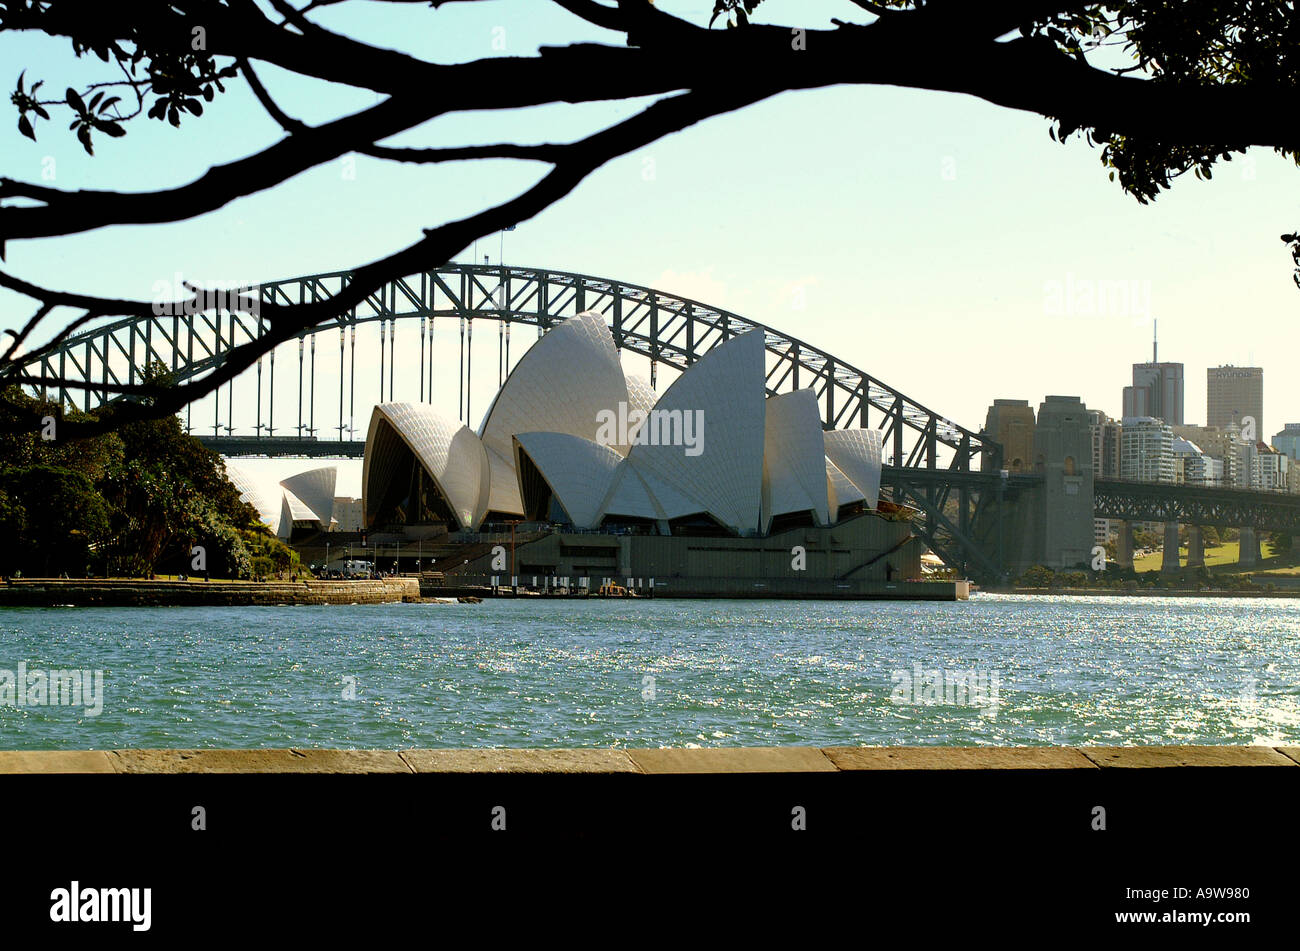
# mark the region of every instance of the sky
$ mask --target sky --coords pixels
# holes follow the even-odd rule
[[[1048,394],[1074,395],[1115,417],[1134,362],[1150,360],[1153,319],[1159,322],[1160,359],[1186,364],[1186,420],[1205,421],[1205,368],[1227,363],[1265,368],[1264,434],[1300,419],[1300,379],[1289,371],[1300,295],[1281,235],[1300,224],[1295,166],[1265,149],[1220,166],[1209,183],[1186,176],[1152,205],[1142,206],[1109,181],[1097,150],[1076,138],[1062,145],[1048,137],[1048,120],[959,95],[892,88],[845,87],[789,93],[693,127],[605,165],[564,199],[503,237],[488,238],[457,256],[550,268],[645,285],[739,313],[825,349],[962,425],[978,430],[994,398],[1025,398],[1035,406]],[[251,284],[358,266],[419,240],[421,231],[514,196],[542,175],[546,166],[506,160],[417,168],[357,157],[353,166],[333,162],[212,213],[178,224],[110,228],[66,238],[9,243],[5,271],[41,285],[102,295],[153,299],[160,280]],[[122,139],[99,137],[94,158],[85,155],[57,111],[32,143],[9,127],[0,144],[0,176],[76,189],[144,190],[185,184],[209,167],[260,151],[283,135],[237,79],[199,118],[181,126],[137,118]],[[443,62],[535,53],[539,46],[579,41],[619,44],[619,37],[588,26],[551,3],[528,0],[443,5],[354,3],[319,10],[318,22],[372,43]],[[572,140],[645,107],[643,101],[468,114],[433,121],[387,142],[418,146]],[[29,34],[0,34],[0,81],[46,79],[46,91],[105,78],[102,62],[73,59],[68,41]],[[289,113],[315,123],[375,104],[378,95],[299,78],[262,64],[260,76]],[[766,0],[755,20],[826,29],[832,17],[865,22],[871,18],[847,0]],[[328,439],[337,420],[338,335],[319,341],[317,429]],[[471,422],[476,425],[496,386],[496,330],[479,328]],[[457,400],[455,329],[438,326],[435,400],[455,415]],[[399,326],[398,399],[418,397],[417,324]],[[36,308],[23,297],[0,291],[0,328],[17,328]],[[296,377],[282,370],[277,379],[276,430],[288,428]],[[252,431],[254,394],[251,374],[237,388],[236,432]],[[354,428],[361,439],[379,384],[359,379]],[[660,7],[703,23],[711,8],[707,0],[663,1]],[[374,325],[358,334],[358,366],[373,365]],[[195,431],[212,431],[211,398],[192,408]]]

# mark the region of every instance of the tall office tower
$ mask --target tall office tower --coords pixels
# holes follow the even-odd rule
[[[1226,365],[1207,369],[1207,425],[1242,430],[1246,417],[1253,418],[1255,439],[1261,438],[1264,432],[1262,419],[1263,397],[1262,367],[1237,367]]]
[[[1153,336],[1153,361],[1132,366],[1132,385],[1123,389],[1123,417],[1152,417],[1160,419],[1170,425],[1182,425],[1184,421],[1184,365],[1180,363],[1159,363],[1158,358],[1158,344]]]

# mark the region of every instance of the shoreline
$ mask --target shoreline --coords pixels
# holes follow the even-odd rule
[[[578,596],[502,591],[495,593],[489,588],[452,586],[422,589],[414,576],[384,579],[276,581],[272,582],[122,579],[8,579],[0,588],[0,607],[158,607],[343,605],[399,603],[474,603],[488,599],[555,601],[587,600]],[[990,594],[1085,597],[1092,596],[1169,598],[1300,598],[1300,588],[1282,587],[1273,591],[1205,590],[1170,588],[1127,590],[1123,589],[1066,587],[1056,588],[1014,586],[977,588],[968,597]],[[631,600],[759,600],[804,601],[847,600],[948,601],[968,598],[928,597],[909,592],[897,595],[892,592],[850,596],[821,593],[802,595],[750,592],[721,593],[710,596],[662,593]]]
[[[988,771],[1300,767],[1300,746],[939,747],[788,747],[650,748],[522,748],[361,750],[306,748],[274,749],[161,749],[0,751],[0,774],[175,774],[179,773],[338,774],[642,774],[855,773],[866,771],[965,770]]]
[[[419,583],[413,578],[343,581],[306,580],[297,582],[181,581],[137,579],[9,579],[0,589],[0,607],[43,607],[76,606],[137,607],[331,605],[372,604],[420,600]]]
[[[414,575],[382,579],[277,581],[268,582],[143,579],[76,579],[32,578],[8,579],[0,588],[0,608],[87,606],[130,607],[345,605],[391,603],[475,603],[490,599],[587,600],[623,600],[587,595],[529,592],[472,585],[423,585]],[[667,586],[631,600],[629,604],[644,600],[828,600],[947,601],[968,600],[970,590],[964,582],[883,582],[858,592],[818,591],[806,593],[760,590],[670,593]]]

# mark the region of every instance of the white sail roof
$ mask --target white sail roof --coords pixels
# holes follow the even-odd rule
[[[318,515],[289,489],[282,489],[282,504],[277,535],[283,538],[287,538],[291,536],[293,524],[297,522],[320,522]],[[329,523],[324,523],[323,527],[327,527]]]
[[[614,450],[589,440],[563,433],[535,432],[517,434],[514,439],[517,452],[525,453],[537,468],[577,528],[594,528],[599,526],[601,504],[610,490],[616,471],[625,458]]]
[[[625,460],[614,474],[609,492],[601,507],[601,514],[650,519],[665,519],[663,511],[651,494],[641,475],[634,466]]]
[[[291,493],[314,514],[314,520],[321,522],[321,526],[328,527],[332,521],[338,471],[336,466],[327,466],[301,472],[282,480],[280,484],[287,492]]]
[[[678,377],[660,399],[627,455],[663,509],[666,519],[705,512],[724,526],[744,535],[758,531],[760,524],[765,429],[764,334],[753,330],[714,347]],[[656,489],[656,484],[671,488],[678,497],[671,505]],[[692,447],[670,437],[690,433],[699,442]]]
[[[769,398],[766,402],[765,443],[763,462],[762,531],[766,533],[776,515],[812,511],[816,524],[824,526],[830,523],[824,443],[817,397],[812,389],[801,389]]]
[[[865,500],[865,496],[831,460],[826,458],[825,463],[827,478],[829,508],[833,522],[837,516],[840,506]]]
[[[409,448],[434,481],[437,489],[458,521],[460,529],[475,530],[488,510],[490,473],[487,455],[478,437],[468,427],[443,417],[428,406],[420,403],[395,402],[374,407],[367,437],[363,474],[363,488],[367,518],[375,511],[392,479],[398,475],[397,466],[402,454],[395,451],[398,439]]]
[[[640,419],[644,420],[646,414],[652,409],[658,398],[656,393],[648,381],[639,376],[626,376],[626,382],[628,393],[628,400],[629,412],[635,411],[640,414]],[[640,425],[629,425],[628,440],[634,440]],[[621,451],[626,452],[628,447],[623,447]]]
[[[880,430],[859,428],[829,431],[824,434],[826,456],[852,483],[862,494],[868,506],[874,510],[879,499],[882,462],[882,436]]]
[[[227,459],[225,463],[227,477],[239,492],[241,500],[253,506],[262,522],[278,534],[281,519],[282,489],[279,480],[264,473],[260,473]]]
[[[479,433],[488,457],[491,471],[489,509],[514,514],[524,513],[515,470],[513,436],[523,432],[557,432],[595,441],[601,412],[619,413],[620,405],[630,403],[628,388],[611,334],[601,314],[585,312],[562,322],[537,341],[517,363],[491,405]],[[620,453],[626,451],[626,444],[610,446]]]

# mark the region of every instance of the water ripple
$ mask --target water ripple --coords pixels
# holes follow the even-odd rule
[[[80,708],[0,706],[0,744],[6,748],[223,747],[709,746],[714,745],[1300,743],[1300,601],[1265,600],[981,596],[968,603],[491,601],[475,606],[392,605],[296,608],[10,609],[0,613],[0,667],[103,669],[106,706],[97,718]],[[920,667],[998,674],[997,703],[964,705],[943,696],[898,703],[899,676]]]

